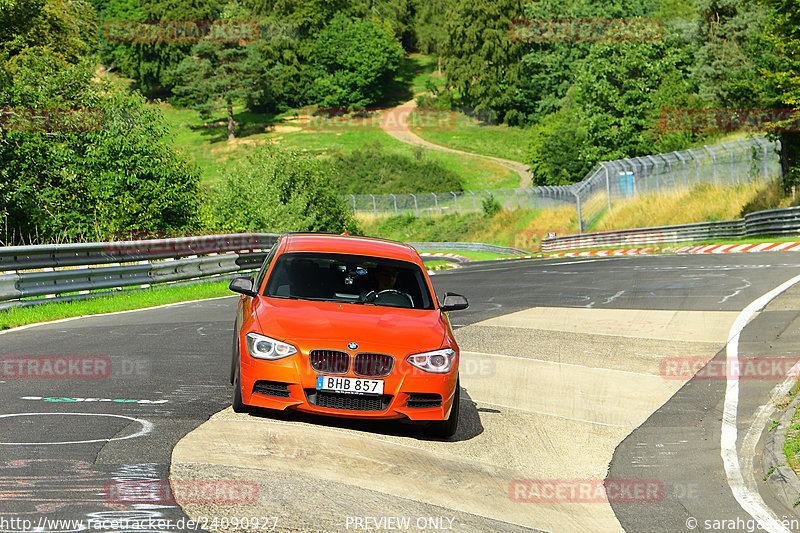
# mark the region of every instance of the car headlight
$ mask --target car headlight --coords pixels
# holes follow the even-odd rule
[[[448,373],[452,368],[456,358],[454,349],[447,348],[408,356],[407,361],[414,366],[424,371],[434,373]]]
[[[257,333],[248,333],[246,337],[246,343],[248,351],[251,357],[261,359],[275,360],[289,356],[298,352],[297,348],[291,345],[268,337]]]

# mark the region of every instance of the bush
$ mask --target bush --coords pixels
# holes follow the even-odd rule
[[[463,191],[463,186],[459,176],[455,172],[441,166],[438,162],[425,159],[423,151],[415,151],[413,157],[387,151],[380,143],[375,142],[352,152],[335,154],[330,161],[331,167],[330,172],[333,185],[339,194],[374,194]]]
[[[492,217],[498,213],[502,210],[502,206],[491,194],[482,201],[482,206],[485,217]]]
[[[223,231],[238,232],[267,232],[314,231],[340,233],[346,230],[350,233],[358,233],[358,228],[351,214],[328,180],[325,166],[318,160],[295,150],[281,150],[271,145],[264,145],[254,150],[246,159],[233,168],[224,176],[221,188],[213,197],[212,209],[218,228]]]
[[[104,79],[95,80],[93,65],[88,61],[72,65],[47,48],[29,48],[0,66],[0,77],[7,81],[0,85],[0,108],[38,110],[57,122],[31,128],[10,128],[0,133],[0,211],[4,213],[5,238],[13,243],[98,240],[119,232],[142,232],[189,231],[197,229],[200,204],[199,172],[169,145],[170,131],[159,109],[146,106],[143,96],[128,94],[125,89]],[[66,124],[70,109],[83,111],[84,123]]]
[[[794,200],[785,194],[781,180],[773,180],[762,188],[757,195],[743,206],[740,213],[740,218],[751,213],[761,211],[788,207],[800,204],[800,195]]]

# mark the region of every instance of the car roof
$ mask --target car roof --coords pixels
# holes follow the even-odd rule
[[[358,255],[364,255],[410,261],[417,263],[421,262],[419,255],[413,247],[407,244],[389,240],[367,237],[343,235],[316,233],[283,234],[282,240],[286,243],[282,253],[293,252],[313,252],[342,253]]]

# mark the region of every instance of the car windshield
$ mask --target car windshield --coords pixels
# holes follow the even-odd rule
[[[284,253],[278,259],[271,273],[265,289],[265,296],[280,298],[338,302],[357,304],[430,310],[434,308],[432,298],[420,266],[410,262],[368,256],[324,253]]]

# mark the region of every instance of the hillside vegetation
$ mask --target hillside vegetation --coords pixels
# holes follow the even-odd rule
[[[800,10],[800,0],[576,0],[568,2],[549,0],[307,0],[264,2],[260,0],[198,0],[190,3],[155,0],[36,0],[6,2],[0,12],[0,203],[2,244],[40,243],[220,231],[237,226],[280,233],[289,219],[293,229],[333,231],[359,227],[341,194],[421,192],[517,187],[525,177],[488,159],[414,145],[397,114],[412,99],[419,107],[410,117],[411,131],[434,143],[529,164],[537,186],[576,183],[598,161],[680,149],[711,142],[735,130],[744,135],[770,131],[782,141],[782,195],[797,184],[800,134],[771,118],[758,124],[738,124],[733,115],[744,109],[793,109],[800,100],[800,39],[794,14]],[[511,229],[527,232],[535,214],[493,214],[506,241]],[[250,206],[236,204],[236,193],[259,192],[252,222],[240,217]],[[581,33],[566,20],[595,20],[591,35]],[[551,225],[569,231],[569,216],[556,215]],[[422,227],[461,225],[443,218],[437,222],[414,222]],[[648,20],[643,34],[632,32],[634,20]],[[702,120],[711,110],[732,120]],[[468,232],[487,236],[477,222]],[[683,119],[699,111],[697,124]],[[318,198],[325,208],[312,208]]]

